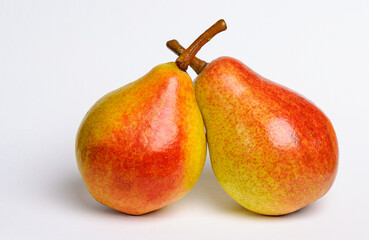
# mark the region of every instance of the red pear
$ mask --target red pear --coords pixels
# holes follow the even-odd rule
[[[193,68],[199,74],[195,80],[195,93],[205,124],[212,167],[221,186],[233,199],[246,208],[257,213],[268,215],[282,215],[296,211],[324,196],[332,186],[337,172],[338,162],[338,146],[335,131],[330,121],[318,107],[308,100],[297,93],[290,90],[261,76],[236,59],[228,57],[221,57],[208,64],[198,59]],[[168,41],[167,46],[178,54],[183,52],[192,51],[191,46],[185,51],[176,40]],[[178,58],[176,63],[180,66],[182,58]]]
[[[91,195],[100,203],[127,214],[138,215],[150,212],[166,206],[176,201],[189,192],[200,176],[206,158],[206,144],[204,127],[202,117],[196,101],[193,83],[189,75],[172,62],[155,66],[151,71],[139,79],[105,95],[93,105],[82,121],[76,137],[76,155],[78,167],[84,181]],[[221,23],[216,23],[204,33],[211,38],[221,31],[225,30],[225,26]],[[188,67],[183,65],[183,70]]]

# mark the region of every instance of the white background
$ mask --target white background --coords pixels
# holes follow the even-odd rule
[[[0,0],[0,178],[0,239],[268,239],[369,239],[369,187],[368,164],[369,134],[369,1],[191,1],[87,1],[34,1]],[[202,175],[193,190],[181,200],[161,210],[139,217],[129,216],[110,209],[96,202],[87,192],[77,169],[74,153],[74,140],[79,123],[91,105],[104,94],[141,77],[157,64],[174,61],[176,57],[164,46],[167,40],[176,38],[187,47],[194,39],[219,18],[225,18],[229,30],[218,35],[202,49],[198,56],[208,61],[225,54],[239,59],[262,75],[299,92],[317,104],[331,120],[336,130],[340,148],[340,163],[337,178],[330,192],[320,200],[298,212],[281,217],[266,217],[249,212],[233,201],[219,186],[211,170],[208,158]],[[195,77],[194,71],[190,70],[190,76]]]

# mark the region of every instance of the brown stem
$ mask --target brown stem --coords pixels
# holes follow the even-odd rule
[[[168,41],[166,44],[169,49],[179,56],[185,51],[185,48],[176,40],[175,39]],[[190,63],[191,68],[198,74],[205,68],[208,63],[194,56]]]
[[[195,56],[197,52],[201,49],[201,47],[209,41],[217,34],[227,29],[227,27],[225,22],[223,19],[219,20],[201,35],[177,58],[176,63],[179,68],[184,71],[186,71],[191,61]]]

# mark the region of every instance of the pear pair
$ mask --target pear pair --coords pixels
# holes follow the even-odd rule
[[[205,125],[212,167],[221,186],[237,202],[249,210],[266,215],[281,215],[296,211],[318,199],[326,193],[332,185],[337,171],[338,159],[338,148],[334,129],[326,116],[310,102],[299,95],[262,77],[237,60],[229,57],[219,58],[208,64],[194,57],[200,48],[217,33],[226,29],[224,21],[220,20],[199,37],[189,48],[184,49],[175,41],[169,41],[167,46],[180,56],[175,63],[169,63],[157,66],[142,78],[108,94],[98,101],[86,115],[79,129],[76,142],[76,151],[78,167],[90,193],[99,202],[122,212],[137,215],[149,212],[170,204],[182,197],[193,187],[201,173],[206,155]],[[189,76],[184,72],[189,64],[199,74],[195,81],[195,88]]]

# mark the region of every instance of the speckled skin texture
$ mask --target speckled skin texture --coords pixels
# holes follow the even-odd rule
[[[97,201],[114,209],[128,214],[139,215],[164,207],[174,202],[183,196],[193,187],[200,175],[203,168],[206,155],[206,142],[203,121],[195,97],[193,83],[188,74],[180,70],[175,63],[160,64],[140,79],[114,91],[106,95],[96,102],[86,115],[81,124],[76,138],[76,157],[79,170],[90,193]]]
[[[260,76],[237,60],[223,56],[209,64],[198,76],[195,81],[195,93],[205,123],[212,167],[220,184],[233,199],[246,208],[257,213],[269,215],[281,215],[293,212],[309,204],[323,196],[331,187],[336,175],[338,163],[338,148],[336,136],[331,123],[323,113],[309,101],[297,94]]]

